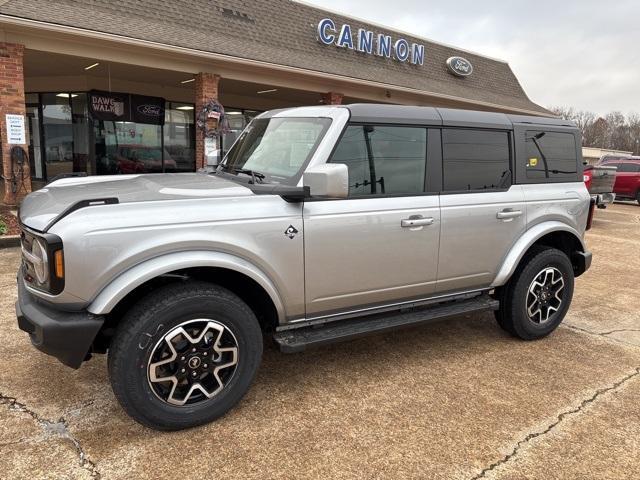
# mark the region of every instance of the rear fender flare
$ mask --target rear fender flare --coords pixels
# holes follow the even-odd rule
[[[563,223],[555,221],[549,221],[534,226],[524,233],[513,246],[505,258],[498,272],[491,285],[492,288],[499,287],[506,284],[516,269],[521,260],[532,245],[538,240],[549,233],[561,231],[571,233],[579,242],[584,253],[586,248],[581,236],[578,231]]]

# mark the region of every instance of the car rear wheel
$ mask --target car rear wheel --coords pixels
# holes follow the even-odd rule
[[[126,412],[135,420],[148,427],[161,430],[176,430],[195,426],[209,422],[226,413],[241,399],[252,383],[261,359],[263,345],[262,334],[254,313],[238,296],[219,286],[201,282],[186,282],[166,286],[155,291],[136,304],[122,320],[112,341],[108,362],[110,378],[115,395]]]
[[[501,306],[496,313],[496,319],[502,328],[513,335],[525,340],[533,340],[547,336],[562,322],[571,303],[574,286],[574,276],[572,264],[566,254],[559,250],[547,247],[536,247],[525,257],[507,285],[499,289],[497,296]]]

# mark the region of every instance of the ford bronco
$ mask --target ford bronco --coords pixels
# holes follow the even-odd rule
[[[128,175],[60,179],[29,195],[21,204],[22,252],[16,308],[19,327],[30,335],[33,346],[76,369],[93,354],[108,354],[108,370],[114,394],[129,415],[148,427],[170,431],[213,421],[233,407],[248,390],[260,364],[264,338],[272,338],[283,352],[299,352],[306,348],[470,312],[494,311],[498,326],[516,337],[530,341],[548,335],[561,323],[571,303],[575,277],[588,270],[592,258],[583,241],[594,207],[582,178],[581,140],[577,126],[564,120],[473,111],[390,105],[350,105],[294,108],[267,112],[254,119],[239,137],[215,171],[207,173]]]

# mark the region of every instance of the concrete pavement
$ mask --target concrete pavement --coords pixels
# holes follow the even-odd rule
[[[605,211],[599,211],[587,241],[594,254],[593,269],[577,280],[574,303],[563,325],[551,336],[539,342],[520,342],[498,329],[491,314],[473,316],[287,356],[268,348],[256,383],[238,407],[216,423],[184,432],[158,433],[139,426],[122,413],[109,387],[105,359],[98,356],[75,372],[33,349],[16,325],[13,310],[18,249],[0,250],[0,478],[203,478],[370,478],[513,479],[636,478],[640,476],[640,309],[640,206],[618,203]]]

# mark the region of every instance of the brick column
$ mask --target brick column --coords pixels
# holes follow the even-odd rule
[[[342,103],[343,98],[343,94],[335,92],[328,92],[324,94],[322,94],[322,100],[325,105],[341,105]]]
[[[18,199],[31,191],[31,181],[28,161],[24,163],[23,178],[15,178],[16,185],[10,180],[14,175],[10,152],[15,145],[7,145],[6,114],[22,115],[25,119],[25,130],[27,126],[24,84],[23,62],[24,50],[24,45],[0,42],[0,139],[2,146],[2,175],[4,179],[4,194],[3,203],[10,205],[15,205],[17,200],[14,188],[20,189]],[[24,144],[20,146],[28,153],[28,146]]]
[[[218,100],[218,92],[220,76],[215,74],[203,72],[196,75],[195,80],[195,111],[196,119],[205,104],[211,100]],[[196,127],[195,153],[196,169],[203,168],[206,164],[205,159],[204,136],[204,132]]]

